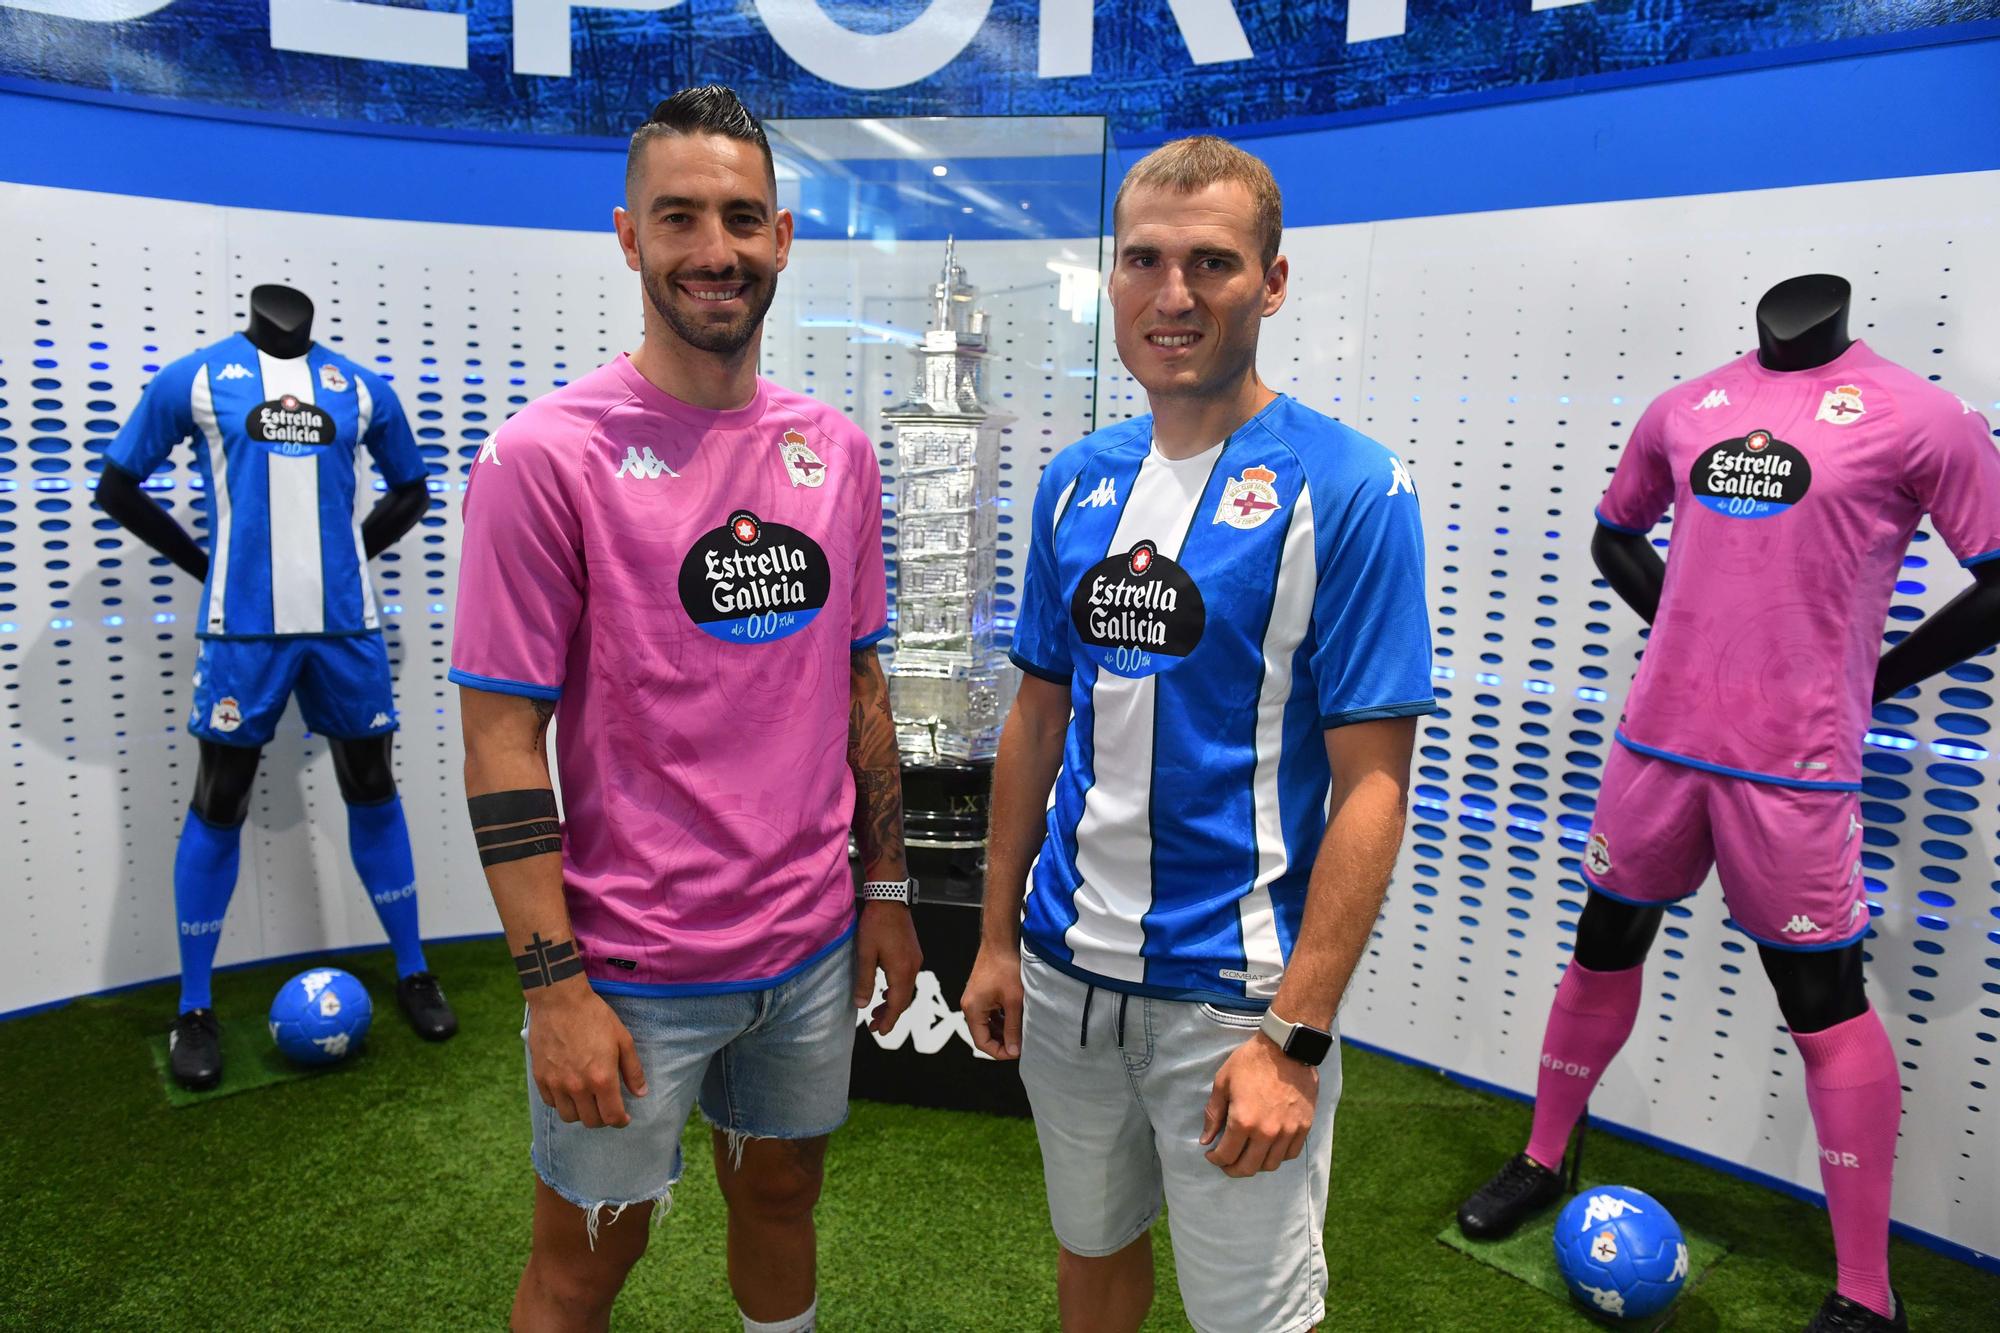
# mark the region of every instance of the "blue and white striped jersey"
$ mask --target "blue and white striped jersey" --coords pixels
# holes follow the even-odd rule
[[[1379,444],[1282,396],[1220,444],[1191,459],[1169,460],[1153,449],[1150,416],[1103,429],[1065,450],[1046,467],[1035,498],[1028,563],[1012,658],[1025,672],[1070,685],[1072,716],[1025,907],[1024,942],[1049,963],[1112,990],[1255,1007],[1275,995],[1303,916],[1308,877],[1325,825],[1331,780],[1323,730],[1349,723],[1433,712],[1421,526],[1415,493],[1401,461]]]
[[[199,635],[212,639],[368,633],[379,630],[377,610],[362,558],[360,515],[356,513],[357,445],[366,447],[391,488],[423,479],[427,471],[400,404],[383,379],[316,343],[303,358],[269,357],[239,333],[162,368],[107,451],[106,459],[143,479],[159,467],[182,438],[194,437],[198,472],[210,501],[210,572],[204,589]]]

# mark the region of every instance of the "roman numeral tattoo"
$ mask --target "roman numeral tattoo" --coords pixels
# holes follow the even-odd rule
[[[481,864],[488,867],[530,857],[561,852],[561,840],[554,792],[543,788],[491,793],[470,798],[468,804]]]

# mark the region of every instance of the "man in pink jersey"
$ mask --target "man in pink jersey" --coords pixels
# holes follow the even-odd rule
[[[1889,1211],[1901,1092],[1891,1042],[1862,990],[1861,941],[1869,928],[1859,807],[1863,742],[1872,704],[1991,643],[1991,615],[1960,599],[1884,656],[1876,649],[1904,555],[1924,514],[1955,558],[1975,571],[1982,603],[2000,579],[2000,459],[1987,424],[1969,405],[1845,336],[1846,283],[1818,275],[1776,287],[1759,307],[1760,349],[1661,395],[1640,418],[1600,507],[1596,556],[1609,581],[1654,626],[1609,756],[1581,872],[1591,891],[1546,1032],[1529,1145],[1460,1209],[1460,1225],[1470,1236],[1502,1236],[1555,1196],[1566,1143],[1596,1083],[1631,1031],[1640,1001],[1643,961],[1665,904],[1690,896],[1715,867],[1733,924],[1755,942],[1803,1061],[1835,1243],[1839,1282],[1810,1327],[1829,1330],[1907,1328],[1886,1272]],[[1645,536],[1673,506],[1673,552],[1662,572]],[[1801,301],[1819,318],[1788,319]]]
[[[681,1171],[679,1137],[695,1103],[712,1125],[715,1167],[728,1208],[728,1275],[749,1333],[802,1333],[816,1324],[814,1208],[828,1133],[844,1120],[856,1009],[871,997],[879,964],[889,989],[871,1024],[886,1032],[911,1001],[920,958],[907,900],[897,756],[877,642],[886,635],[880,477],[871,442],[838,412],[756,376],[760,330],[792,241],[763,130],[730,90],[708,86],[669,97],[632,137],[618,238],[645,296],[643,346],[521,410],[482,449],[469,483],[451,678],[461,686],[467,787],[481,857],[524,988],[536,1200],[532,1250],[511,1312],[516,1330],[599,1329]],[[544,740],[553,716],[566,817],[559,824]],[[852,825],[868,872],[859,913],[846,850]]]

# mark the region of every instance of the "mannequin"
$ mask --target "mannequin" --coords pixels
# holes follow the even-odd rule
[[[1858,513],[1895,502],[1860,483],[1811,485],[1810,460],[1835,450],[1877,448],[1893,469],[1920,451],[1854,428],[1886,396],[1904,407],[1924,437],[1950,440],[1944,464],[1925,454],[1922,482],[1947,542],[1970,568],[1975,583],[1877,660],[1869,698],[1877,703],[2000,641],[2000,507],[2000,470],[1981,420],[1968,408],[1856,345],[1847,333],[1850,285],[1833,275],[1808,275],[1777,284],[1758,302],[1756,368],[1736,363],[1664,396],[1649,408],[1606,499],[1592,543],[1592,557],[1609,586],[1656,632],[1647,654],[1669,653],[1667,672],[1683,692],[1691,680],[1733,683],[1713,654],[1702,659],[1688,642],[1731,635],[1688,608],[1708,591],[1705,556],[1754,554],[1780,582],[1802,565],[1797,535],[1835,530],[1841,506]],[[1905,1329],[1907,1322],[1886,1284],[1887,1203],[1899,1090],[1892,1054],[1863,987],[1864,905],[1859,895],[1858,820],[1849,807],[1843,857],[1853,855],[1845,911],[1828,912],[1825,897],[1801,903],[1789,923],[1759,938],[1732,897],[1731,912],[1755,942],[1784,1018],[1807,1064],[1808,1099],[1827,1162],[1866,1162],[1866,1171],[1824,1167],[1841,1276],[1812,1329]],[[1648,839],[1606,817],[1614,796],[1613,766],[1607,766],[1599,816],[1583,865],[1590,888],[1546,1040],[1531,1145],[1460,1208],[1460,1227],[1472,1237],[1502,1236],[1562,1193],[1562,1158],[1574,1173],[1579,1148],[1562,1149],[1590,1088],[1624,1042],[1637,1008],[1640,972],[1675,889],[1643,885],[1650,855],[1676,835]],[[1642,707],[1643,666],[1618,734],[1629,751],[1667,761],[1665,783],[1704,781],[1738,804],[1763,802],[1765,831],[1788,833],[1778,794],[1788,787],[1826,810],[1859,785],[1858,755],[1799,759],[1783,770],[1640,742],[1626,734]],[[1679,609],[1664,628],[1658,624],[1669,591],[1666,565],[1644,531],[1670,494],[1690,545]],[[1753,755],[1766,730],[1719,716],[1693,725],[1753,736],[1738,749]],[[1858,587],[1879,587],[1883,607],[1894,572],[1850,568]],[[1732,489],[1732,469],[1781,480],[1758,489]],[[1740,851],[1734,860],[1746,907],[1757,875]],[[1744,834],[1718,825],[1711,834],[1720,848]],[[1838,614],[1853,609],[1837,592],[1821,598]],[[1617,892],[1601,883],[1621,863],[1626,872]],[[1821,932],[1805,943],[1778,932],[1795,928]],[[1816,682],[1820,688],[1861,690],[1862,682]],[[1629,811],[1640,785],[1615,791]],[[1584,1076],[1551,1079],[1550,1065]],[[1731,861],[1723,860],[1724,890],[1731,892]],[[1786,736],[1787,745],[1827,740]]]
[[[222,1076],[218,1025],[207,999],[216,934],[236,877],[237,850],[266,733],[296,687],[309,723],[328,737],[339,789],[349,808],[350,848],[397,954],[399,1004],[420,1036],[441,1041],[456,1032],[456,1019],[424,963],[416,926],[412,858],[392,770],[393,711],[387,665],[364,574],[340,538],[315,532],[321,550],[299,554],[296,504],[281,517],[252,512],[259,497],[309,486],[308,528],[327,486],[352,486],[351,450],[365,443],[394,482],[361,524],[360,561],[374,557],[410,530],[429,505],[427,477],[393,393],[381,379],[313,343],[311,300],[290,287],[266,283],[253,289],[244,331],[161,371],[107,455],[96,494],[100,507],[173,564],[204,583],[205,627],[193,722],[201,754],[187,824],[175,859],[175,892],[181,922],[182,1004],[172,1034],[172,1073],[185,1087],[212,1088]],[[232,568],[212,579],[210,552],[143,490],[143,478],[188,435],[196,437],[207,486],[228,491],[229,503],[217,505]],[[303,600],[281,593],[278,555],[248,547],[287,540],[284,571],[317,564],[318,580]],[[240,587],[246,572],[270,585],[258,611],[271,623],[252,623]],[[257,418],[290,407],[298,421],[264,436]],[[310,617],[303,624],[277,623],[279,614]],[[269,475],[238,474],[259,461]]]

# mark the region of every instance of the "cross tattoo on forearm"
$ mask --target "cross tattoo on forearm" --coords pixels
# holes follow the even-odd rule
[[[545,941],[537,930],[526,947],[526,952],[514,956],[521,985],[524,990],[553,984],[583,971],[583,964],[573,940]]]

